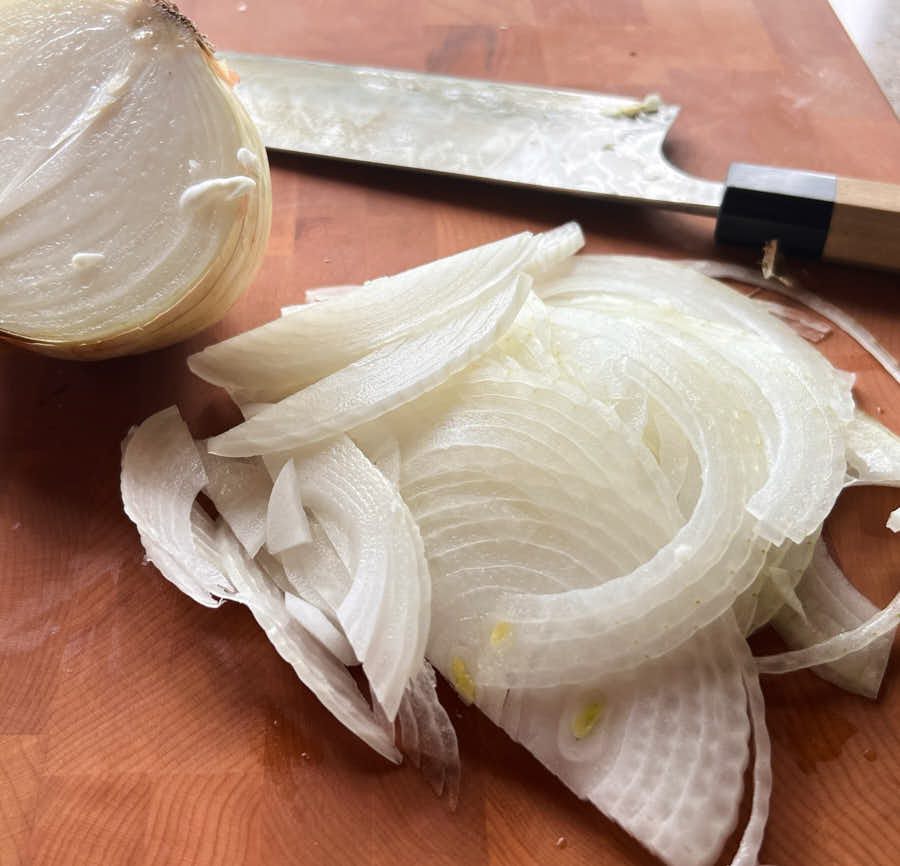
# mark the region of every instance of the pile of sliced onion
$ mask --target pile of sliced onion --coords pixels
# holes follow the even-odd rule
[[[849,585],[819,536],[841,489],[851,483],[896,483],[900,477],[900,440],[854,407],[851,376],[836,369],[765,306],[686,266],[644,258],[574,255],[583,242],[579,226],[569,224],[542,235],[521,234],[362,286],[322,292],[317,303],[290,309],[277,321],[210,347],[189,359],[194,373],[229,390],[246,420],[208,441],[193,441],[174,406],[150,418],[129,435],[123,457],[122,498],[152,560],[169,579],[202,604],[246,603],[281,655],[340,721],[391,761],[406,752],[440,791],[456,796],[459,765],[454,731],[436,696],[432,666],[583,798],[587,798],[671,866],[703,866],[714,861],[736,825],[753,739],[752,809],[733,863],[755,865],[766,823],[771,775],[759,675],[810,666],[844,688],[875,696],[884,671],[900,600],[879,611]],[[791,649],[780,655],[754,659],[745,637],[771,621]],[[365,700],[346,668],[361,663],[373,699]],[[204,492],[216,513],[197,503]]]
[[[96,358],[138,352],[176,342],[217,321],[249,285],[262,260],[271,222],[271,194],[266,152],[250,119],[232,92],[228,73],[214,58],[209,44],[173,5],[163,0],[93,0],[77,3],[54,0],[3,0],[0,27],[0,336],[33,349],[62,356]]]

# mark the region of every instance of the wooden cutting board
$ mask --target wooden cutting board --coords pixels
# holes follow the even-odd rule
[[[616,826],[574,796],[474,710],[442,691],[459,735],[464,775],[459,810],[453,815],[412,768],[392,768],[342,729],[295,679],[242,608],[202,609],[165,582],[143,559],[136,533],[121,512],[118,490],[119,444],[129,427],[163,406],[179,403],[196,436],[216,433],[235,417],[219,393],[188,375],[184,357],[208,343],[268,320],[312,286],[360,282],[512,233],[579,219],[591,250],[754,262],[757,253],[714,248],[711,221],[446,179],[280,156],[273,158],[274,222],[271,246],[256,284],[220,325],[184,345],[139,358],[89,364],[56,361],[2,347],[0,525],[0,857],[1,866],[141,866],[251,864],[529,864],[647,866],[657,862]],[[777,164],[900,182],[900,125],[824,0],[406,0],[184,0],[185,11],[223,48],[643,95],[654,90],[684,108],[669,140],[670,157],[687,171],[722,179],[731,160]],[[887,866],[898,862],[900,786],[900,662],[896,652],[878,703],[847,695],[805,673],[764,681],[774,752],[774,795],[762,862],[791,866]],[[875,602],[882,605],[899,589],[900,541],[882,528],[889,511],[900,504],[900,490],[855,490],[843,495],[827,528],[838,560]],[[865,323],[895,354],[900,353],[900,281],[897,276],[793,262],[791,273]],[[860,404],[900,432],[900,387],[848,338],[836,332],[820,345],[833,361],[856,374]],[[774,649],[775,639],[762,635],[754,647]]]

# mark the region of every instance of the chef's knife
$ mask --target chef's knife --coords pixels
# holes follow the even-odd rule
[[[777,238],[782,250],[884,268],[900,269],[900,186],[813,172],[734,163],[724,184],[691,176],[670,165],[663,153],[662,143],[679,110],[651,96],[642,101],[596,93],[430,75],[419,73],[223,52],[218,55],[241,78],[235,89],[271,149],[385,165],[646,204],[716,217],[716,239],[727,243],[760,244]]]

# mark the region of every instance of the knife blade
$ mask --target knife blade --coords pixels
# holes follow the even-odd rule
[[[725,243],[761,244],[776,238],[783,250],[878,267],[900,269],[900,187],[815,172],[733,163],[725,183],[693,177],[672,165],[663,154],[663,142],[680,109],[650,96],[643,100],[597,93],[248,54],[221,51],[217,56],[240,78],[235,89],[269,149],[396,167],[656,206],[716,217],[716,238]]]

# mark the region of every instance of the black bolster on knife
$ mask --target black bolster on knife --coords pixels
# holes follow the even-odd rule
[[[716,239],[723,243],[758,245],[777,238],[781,248],[788,252],[819,257],[823,252],[835,202],[837,181],[835,175],[738,163],[733,163],[729,169],[724,196],[716,224]]]

